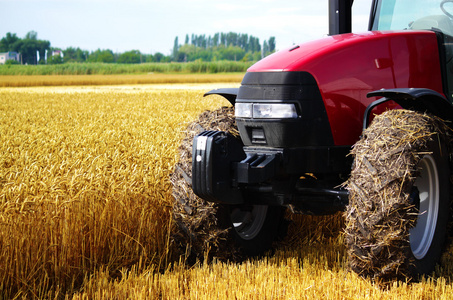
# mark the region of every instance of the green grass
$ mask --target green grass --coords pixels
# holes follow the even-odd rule
[[[86,75],[97,74],[102,75],[125,74],[167,73],[214,73],[237,72],[244,72],[253,64],[249,62],[221,61],[215,62],[198,62],[178,63],[154,63],[132,64],[118,64],[96,63],[68,63],[56,65],[0,65],[0,75]]]

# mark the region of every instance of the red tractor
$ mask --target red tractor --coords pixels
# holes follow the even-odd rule
[[[222,95],[234,106],[234,119],[231,115],[232,109],[207,113],[187,131],[193,133],[193,146],[182,148],[181,161],[192,160],[187,164],[178,164],[172,179],[176,197],[175,220],[186,236],[187,249],[194,253],[209,250],[214,253],[223,247],[228,250],[226,259],[261,254],[270,249],[274,241],[285,234],[284,212],[287,208],[296,213],[322,215],[343,211],[346,220],[345,237],[350,267],[359,274],[377,279],[414,276],[432,272],[442,253],[447,239],[451,208],[453,161],[452,153],[453,99],[453,0],[373,0],[370,14],[369,31],[364,33],[351,33],[352,0],[329,0],[329,24],[330,36],[282,50],[263,59],[249,68],[238,89],[219,89],[206,93]]]

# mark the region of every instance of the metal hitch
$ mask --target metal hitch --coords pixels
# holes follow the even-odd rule
[[[268,154],[246,153],[247,157],[243,160],[237,164],[238,182],[241,183],[260,183],[272,178],[275,174],[277,162],[279,156],[276,154]]]

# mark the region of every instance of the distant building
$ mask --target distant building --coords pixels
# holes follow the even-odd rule
[[[63,57],[63,51],[59,50],[53,50],[52,52],[52,56],[58,56]]]
[[[15,52],[12,51],[8,52],[0,53],[0,64],[4,64],[9,60],[14,60],[18,62],[20,62],[20,53]]]

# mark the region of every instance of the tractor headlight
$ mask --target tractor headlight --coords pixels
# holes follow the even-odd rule
[[[267,104],[261,103],[235,103],[235,116],[239,118],[246,118],[269,119],[296,118],[298,117],[295,105],[288,103],[280,104],[282,103],[271,103]]]
[[[253,104],[251,103],[236,103],[235,106],[235,116],[241,118],[252,118],[253,116]]]
[[[253,118],[297,118],[297,113],[294,104],[253,104]]]

